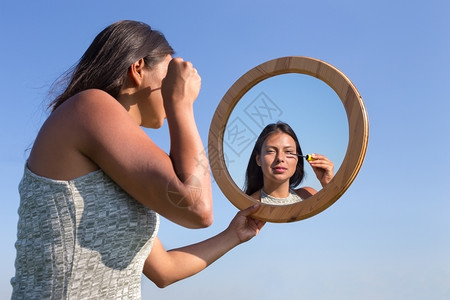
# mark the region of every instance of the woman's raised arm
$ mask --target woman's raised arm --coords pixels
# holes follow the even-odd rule
[[[78,130],[83,133],[80,142],[81,151],[92,160],[123,188],[140,202],[172,221],[186,227],[196,228],[209,226],[212,222],[212,206],[211,181],[207,157],[195,123],[193,108],[193,103],[198,94],[201,80],[192,64],[179,58],[171,60],[169,67],[161,88],[147,93],[162,93],[170,133],[171,145],[170,156],[165,153],[151,140],[119,102],[100,91],[93,90],[84,92],[77,96],[75,113],[83,117]]]

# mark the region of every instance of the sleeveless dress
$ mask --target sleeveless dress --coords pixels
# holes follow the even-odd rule
[[[278,205],[287,205],[297,203],[303,201],[303,199],[294,191],[289,189],[289,193],[288,197],[284,198],[277,198],[267,194],[261,188],[261,203],[267,204]]]
[[[25,167],[24,175],[19,185],[19,191],[21,198],[18,212],[19,216],[16,246],[15,275],[11,280],[13,290],[12,299],[141,299],[141,278],[144,263],[149,254],[159,226],[159,215],[141,204],[130,196],[108,177],[103,171],[99,170],[70,181],[53,180],[36,175]]]

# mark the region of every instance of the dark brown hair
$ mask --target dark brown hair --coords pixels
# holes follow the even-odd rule
[[[286,123],[278,121],[280,122],[270,124],[265,127],[260,134],[256,142],[250,157],[246,172],[244,192],[248,195],[251,195],[262,188],[264,184],[263,179],[263,174],[260,166],[257,165],[256,160],[256,156],[261,154],[262,145],[271,134],[279,132],[288,134],[290,136],[294,139],[296,146],[296,154],[303,155],[297,136],[291,127]],[[304,175],[304,160],[299,157],[294,175],[289,179],[290,188],[293,188],[299,185],[303,179]]]
[[[141,22],[126,20],[114,23],[107,27],[97,35],[76,66],[71,69],[59,80],[55,83],[54,88],[58,86],[64,85],[64,91],[51,102],[49,106],[53,111],[66,100],[76,94],[84,90],[93,88],[102,90],[110,94],[112,97],[117,98],[126,80],[129,67],[138,60],[143,58],[147,67],[151,68],[161,61],[165,56],[174,52],[162,33],[151,29],[149,25]]]

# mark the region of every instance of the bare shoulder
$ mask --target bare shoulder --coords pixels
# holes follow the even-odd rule
[[[314,188],[310,187],[303,187],[295,190],[296,194],[302,198],[302,199],[306,199],[317,193],[317,192]]]
[[[81,92],[68,99],[54,111],[50,115],[43,125],[36,139],[28,161],[28,167],[37,174],[54,179],[69,180],[83,175],[99,168],[98,163],[87,155],[90,150],[98,146],[102,138],[112,140],[111,135],[118,123],[133,125],[130,117],[122,105],[115,99],[105,92],[93,89]],[[135,130],[139,130],[139,126],[135,125]]]
[[[91,89],[80,92],[69,99],[54,112],[70,131],[70,135],[80,143],[81,148],[94,145],[100,139],[107,139],[113,135],[118,139],[121,133],[129,133],[132,131],[143,132],[140,127],[131,117],[125,108],[117,100],[107,93],[101,90],[95,89]]]
[[[105,152],[110,152],[115,150],[120,151],[124,150],[124,145],[118,142],[128,143],[129,147],[137,147],[152,144],[149,138],[138,124],[132,118],[124,106],[121,105],[117,100],[107,93],[103,91],[94,89],[90,89],[82,92],[69,99],[67,104],[61,112],[63,116],[71,119],[71,122],[75,128],[73,135],[81,152],[98,164],[97,158],[103,160]]]
[[[261,200],[261,191],[259,190],[257,191],[251,195],[249,196],[259,201]]]
[[[57,111],[61,108],[61,113],[66,113],[68,112],[78,114],[82,113],[84,117],[89,117],[93,115],[100,118],[97,114],[107,117],[107,114],[105,112],[113,113],[115,111],[120,114],[126,113],[125,109],[117,100],[107,93],[101,90],[95,89],[90,89],[81,92],[68,99],[64,104],[60,106]]]
[[[67,142],[69,142],[83,154],[85,155],[90,151],[101,145],[110,142],[112,138],[116,141],[120,140],[121,136],[133,132],[141,133],[142,129],[131,117],[126,110],[117,100],[107,93],[101,90],[95,89],[90,89],[81,92],[68,99],[53,112],[49,119],[49,124],[57,134],[64,135]]]

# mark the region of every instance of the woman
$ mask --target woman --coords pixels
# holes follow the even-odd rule
[[[296,203],[314,195],[317,191],[311,187],[304,187],[295,189],[301,182],[304,176],[304,169],[303,154],[299,143],[296,134],[288,124],[282,122],[278,122],[267,125],[260,134],[256,142],[249,161],[246,173],[246,183],[245,192],[252,197],[259,200],[263,203],[280,205]],[[322,155],[317,154],[313,154],[306,159],[313,169],[322,186],[324,186],[330,182],[334,175],[333,174],[334,165],[329,159]]]
[[[139,22],[131,21],[120,21],[104,29],[94,40],[69,76],[67,87],[51,104],[52,112],[38,133],[28,159],[19,189],[21,197],[17,238],[16,275],[11,281],[13,288],[13,299],[49,298],[56,299],[110,299],[119,298],[140,299],[140,284],[142,272],[161,287],[197,273],[232,248],[256,235],[264,223],[248,217],[259,208],[255,206],[239,212],[224,232],[204,242],[167,252],[156,235],[159,224],[158,214],[182,226],[193,228],[208,227],[213,221],[212,208],[211,181],[207,166],[197,163],[206,160],[202,143],[196,127],[193,111],[193,103],[199,92],[201,79],[193,65],[179,58],[172,58],[173,51],[162,34]],[[160,128],[166,118],[169,126],[171,145],[170,156],[159,149],[140,127]]]

